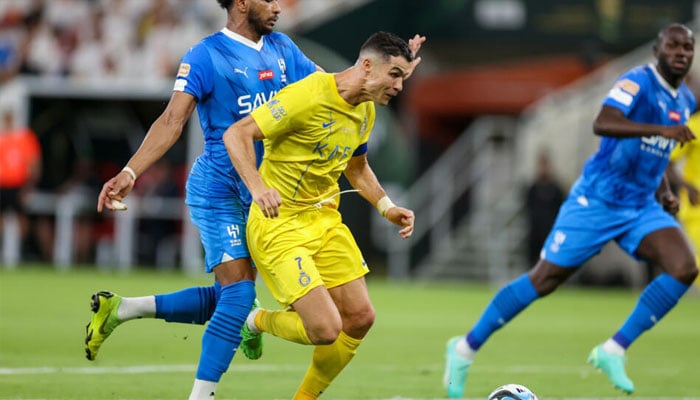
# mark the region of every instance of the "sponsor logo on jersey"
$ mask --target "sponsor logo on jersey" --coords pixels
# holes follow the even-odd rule
[[[190,64],[185,63],[181,63],[178,70],[177,76],[182,77],[186,77],[189,75],[191,68]]]
[[[246,65],[245,69],[242,70],[238,68],[234,68],[234,73],[242,74],[243,75],[247,78],[248,78],[247,72],[248,68]]]
[[[668,116],[671,121],[678,122],[681,120],[681,115],[679,112],[675,111],[669,111]]]
[[[261,80],[268,80],[274,78],[274,72],[271,70],[265,70],[263,71],[259,71],[258,74],[258,79]]]
[[[287,115],[286,111],[279,101],[275,99],[268,102],[266,105],[270,111],[272,116],[276,121],[280,121],[281,119]]]
[[[322,127],[325,129],[331,128],[332,126],[335,122],[334,118],[333,120],[332,111],[329,116],[329,118],[328,122],[324,122],[322,123]]]
[[[368,121],[367,118],[367,116],[365,115],[359,129],[359,133],[361,137],[362,136],[366,133]]]
[[[641,137],[641,150],[652,154],[658,157],[663,157],[668,158],[671,151],[675,145],[676,141],[662,136],[653,136],[651,137]]]
[[[237,103],[239,107],[239,114],[243,116],[248,114],[261,105],[264,104],[277,94],[277,91],[273,90],[267,94],[259,92],[252,95],[248,95],[238,96]]]

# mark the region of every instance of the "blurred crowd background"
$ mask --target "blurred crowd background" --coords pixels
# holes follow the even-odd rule
[[[291,35],[308,55],[328,71],[339,71],[352,63],[360,45],[371,32],[387,29],[407,38],[418,32],[429,38],[421,53],[424,61],[395,102],[382,111],[372,143],[373,165],[392,195],[417,211],[417,232],[410,244],[394,240],[395,234],[360,197],[344,199],[343,211],[374,271],[396,278],[452,278],[500,281],[527,268],[558,204],[596,143],[590,129],[593,114],[616,75],[635,63],[651,62],[651,43],[660,26],[672,20],[692,24],[699,8],[697,1],[621,0],[439,0],[279,0],[283,10],[277,29]],[[99,215],[95,212],[96,196],[103,182],[122,167],[168,100],[180,58],[191,45],[225,25],[226,15],[215,0],[0,0],[0,132],[31,132],[39,145],[22,144],[28,168],[16,173],[23,178],[21,211],[8,218],[9,203],[3,203],[2,264],[8,267],[39,262],[59,267],[152,268],[200,271],[201,250],[182,203],[184,183],[190,163],[202,144],[197,120],[189,121],[187,131],[171,151],[138,180],[128,213]],[[604,275],[581,276],[579,280],[635,285],[646,277],[612,269]],[[612,250],[605,262],[623,265],[626,261]],[[0,189],[10,173],[0,170]]]
[[[23,74],[51,77],[67,77],[79,81],[102,80],[133,80],[147,83],[154,79],[171,78],[180,59],[186,50],[206,35],[223,27],[226,19],[225,14],[215,0],[1,0],[0,4],[0,55],[4,74],[16,71]],[[299,15],[301,9],[312,10],[311,15],[320,15],[340,1],[280,0],[285,15],[278,28],[285,30],[304,21]]]

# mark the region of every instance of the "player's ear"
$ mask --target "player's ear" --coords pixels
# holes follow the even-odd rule
[[[360,60],[360,61],[363,71],[368,73],[369,72],[371,71],[374,64],[373,60],[372,59],[368,57],[365,57]]]

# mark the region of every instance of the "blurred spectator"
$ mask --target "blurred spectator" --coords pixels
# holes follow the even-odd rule
[[[3,56],[3,31],[11,31],[18,43],[19,69],[22,74],[46,77],[69,77],[92,82],[106,77],[111,81],[136,81],[143,84],[151,84],[160,79],[170,79],[178,66],[181,54],[213,29],[218,29],[226,23],[215,0],[0,0],[0,63]],[[277,27],[282,30],[291,29],[304,19],[309,20],[345,3],[340,0],[305,0],[280,0],[282,7],[287,11]]]
[[[528,260],[532,266],[540,259],[540,252],[548,234],[554,222],[565,195],[554,174],[550,157],[546,151],[541,151],[538,155],[536,167],[536,175],[534,180],[527,189],[526,194],[526,207],[528,222]]]
[[[0,178],[0,223],[2,235],[3,263],[8,266],[14,266],[20,261],[22,243],[28,232],[27,218],[24,212],[27,193],[37,183],[41,170],[41,150],[39,142],[35,134],[31,130],[16,123],[14,109],[4,106],[0,111],[1,122],[0,127]]]
[[[179,229],[179,221],[172,219],[150,218],[142,218],[139,222],[139,239],[137,247],[137,256],[139,263],[146,265],[154,265],[160,268],[173,268],[176,264],[177,233]],[[141,203],[154,203],[163,198],[180,198],[183,194],[183,190],[175,179],[172,164],[165,158],[161,158],[141,175],[134,190],[141,198]]]
[[[105,37],[105,19],[102,9],[95,9],[89,12],[89,23],[86,24],[79,34],[79,41],[69,61],[69,71],[72,78],[84,81],[100,81],[109,77],[114,78],[117,73],[117,56],[127,49],[114,48],[111,46],[118,46],[119,42],[108,41]]]

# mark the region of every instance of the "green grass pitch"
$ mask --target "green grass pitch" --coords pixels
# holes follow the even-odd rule
[[[203,326],[166,323],[159,320],[136,320],[121,325],[104,345],[96,362],[86,361],[83,348],[84,327],[90,317],[89,298],[94,291],[108,289],[129,296],[168,292],[194,285],[209,285],[211,276],[186,276],[175,273],[137,272],[123,275],[84,268],[62,273],[43,265],[0,272],[0,400],[76,399],[167,400],[188,398],[198,358]],[[496,333],[483,348],[471,369],[465,398],[484,399],[493,388],[506,383],[522,383],[544,399],[610,399],[622,397],[603,376],[584,362],[590,349],[617,330],[637,300],[639,289],[611,290],[564,287],[547,298],[538,301],[504,329]],[[467,331],[497,288],[467,283],[391,283],[369,276],[369,289],[377,311],[377,321],[353,361],[321,398],[328,399],[444,399],[441,383],[446,339]],[[643,335],[628,352],[628,371],[638,390],[628,399],[700,399],[700,297],[694,288],[658,326]],[[238,354],[219,386],[217,400],[290,399],[306,368],[313,349],[266,336],[265,354],[259,361],[250,361]],[[257,292],[265,307],[277,307],[261,281]]]

